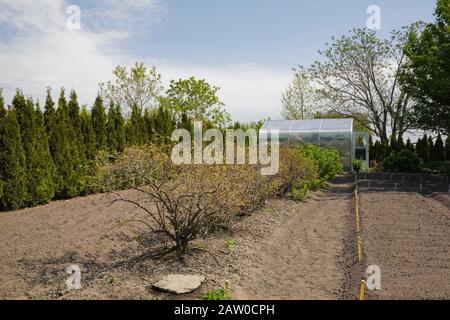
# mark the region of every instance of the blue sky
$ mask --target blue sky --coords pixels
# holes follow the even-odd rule
[[[167,17],[163,22],[154,26],[149,33],[142,35],[132,43],[133,49],[143,53],[150,51],[154,55],[185,63],[236,64],[255,63],[280,68],[287,69],[300,63],[309,64],[318,58],[317,52],[332,35],[340,35],[355,27],[365,27],[367,18],[366,9],[370,4],[376,4],[381,7],[382,21],[381,35],[386,36],[391,29],[400,27],[418,20],[431,21],[435,0],[387,0],[383,1],[365,0],[344,0],[340,1],[322,0],[309,1],[291,0],[280,1],[270,0],[214,0],[196,0],[188,1],[172,0],[167,2]]]
[[[344,0],[340,1],[324,0],[307,1],[241,0],[107,0],[88,1],[83,0],[0,0],[0,86],[9,102],[16,87],[22,88],[26,93],[42,100],[47,86],[52,86],[56,92],[61,86],[77,89],[81,103],[92,104],[100,82],[110,80],[113,67],[120,65],[130,66],[136,61],[143,61],[148,65],[156,65],[166,85],[172,79],[194,75],[221,87],[220,95],[235,120],[252,121],[266,117],[279,118],[281,93],[292,78],[291,68],[301,64],[307,66],[319,57],[317,52],[332,35],[341,35],[353,28],[365,27],[368,16],[366,12],[369,5],[378,5],[381,10],[381,25],[380,36],[385,37],[392,30],[419,20],[432,21],[435,0]],[[66,30],[65,25],[68,15],[65,10],[72,4],[80,6],[82,30]]]

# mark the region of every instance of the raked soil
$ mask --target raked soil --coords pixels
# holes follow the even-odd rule
[[[349,261],[355,259],[352,246],[353,225],[351,203],[351,185],[340,182],[316,193],[304,204],[284,199],[270,200],[265,207],[248,217],[239,218],[231,231],[219,233],[194,243],[194,247],[182,262],[170,257],[158,260],[138,258],[144,252],[139,240],[142,226],[128,224],[114,227],[130,217],[141,218],[146,216],[131,205],[123,203],[110,204],[117,196],[113,194],[102,194],[55,202],[39,207],[0,214],[0,299],[200,299],[207,290],[222,286],[225,280],[230,280],[233,299],[334,299],[353,298],[355,294],[354,285],[350,284]],[[151,284],[170,273],[200,274],[206,276],[206,282],[194,293],[181,296],[173,296],[151,290]],[[65,282],[69,276],[64,270],[72,264],[81,268],[81,290],[67,290]],[[120,193],[125,197],[139,200],[140,196],[135,190]],[[230,251],[225,243],[231,238],[235,244]]]
[[[442,195],[440,199],[422,197],[418,195],[363,194],[362,199],[365,249],[367,257],[363,264],[357,263],[355,240],[355,224],[353,186],[342,176],[324,189],[311,195],[307,202],[300,203],[281,198],[269,201],[264,208],[247,217],[238,218],[230,231],[218,233],[195,242],[183,261],[169,257],[157,260],[139,258],[144,251],[141,243],[142,225],[122,224],[123,220],[145,218],[144,214],[130,204],[120,203],[110,206],[117,194],[102,194],[55,202],[39,207],[11,212],[0,213],[0,299],[200,299],[208,290],[222,286],[225,280],[229,280],[233,299],[353,299],[357,297],[359,279],[364,275],[365,263],[379,264],[382,269],[382,291],[369,294],[369,298],[449,298],[449,234],[448,209],[445,205],[449,195]],[[175,296],[154,291],[150,285],[170,273],[198,274],[206,277],[205,283],[192,294]],[[69,265],[78,265],[81,270],[81,290],[67,290],[65,282],[69,275],[64,272]],[[126,198],[142,201],[141,195],[133,190],[120,193]],[[227,240],[234,240],[234,248],[227,248]]]
[[[369,193],[361,193],[362,222],[363,230],[363,243],[365,255],[365,265],[379,265],[381,272],[381,290],[368,292],[369,299],[450,299],[450,195],[442,193],[428,197],[423,197],[417,193],[377,192]]]

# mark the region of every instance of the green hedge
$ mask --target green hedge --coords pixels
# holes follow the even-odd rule
[[[335,177],[343,171],[340,155],[338,150],[321,147],[309,144],[300,145],[300,147],[305,156],[313,160],[316,164],[318,168],[318,172],[319,178],[323,182],[329,181]]]
[[[420,172],[423,166],[423,162],[421,158],[414,152],[407,150],[403,150],[397,153],[393,153],[388,157],[381,162],[381,167],[384,171],[389,172],[402,172],[409,173]]]
[[[301,153],[303,157],[310,160],[309,165],[309,170],[313,172],[306,177],[301,179],[298,179],[292,183],[290,190],[290,196],[295,200],[302,201],[308,198],[310,191],[313,191],[323,187],[326,182],[334,178],[343,171],[343,169],[339,152],[335,149],[330,149],[308,144],[303,144],[293,147]],[[309,163],[304,161],[305,165]]]

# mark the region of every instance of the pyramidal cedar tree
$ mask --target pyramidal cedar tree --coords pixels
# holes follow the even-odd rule
[[[125,148],[126,141],[125,130],[125,119],[123,118],[120,105],[115,105],[111,100],[107,117],[107,144],[111,152],[122,152]]]
[[[46,203],[52,199],[54,195],[53,172],[53,162],[51,158],[45,131],[42,120],[35,118],[40,115],[36,113],[33,100],[30,98],[26,99],[21,91],[17,91],[12,103],[13,108],[16,112],[21,135],[21,139],[25,157],[26,169],[27,193],[26,204],[31,206],[43,203]]]
[[[56,192],[58,197],[66,198],[79,195],[83,188],[83,174],[81,168],[82,163],[81,163],[76,144],[72,143],[71,139],[74,136],[72,127],[69,120],[67,102],[65,98],[65,92],[62,88],[59,100],[54,123],[54,127],[51,131],[50,142],[51,148],[54,152],[53,157],[56,167],[56,181],[57,187]]]
[[[96,139],[96,148],[99,150],[105,149],[107,145],[107,118],[105,109],[103,104],[103,100],[99,94],[97,97],[91,111],[91,119]]]
[[[5,110],[2,98],[0,100],[0,175],[1,179],[0,206],[0,210],[12,210],[17,209],[25,205],[25,201],[27,196],[26,187],[26,173],[25,156],[22,145],[19,124],[16,115],[16,110]]]

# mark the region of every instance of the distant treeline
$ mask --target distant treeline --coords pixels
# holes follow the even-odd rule
[[[392,139],[389,144],[384,144],[378,140],[374,143],[371,137],[370,142],[370,160],[380,162],[393,153],[397,153],[405,149],[416,153],[422,160],[425,165],[439,162],[450,161],[450,138],[447,138],[445,144],[441,135],[439,133],[436,139],[434,139],[426,134],[421,138],[419,138],[416,144],[413,144],[409,138],[407,139],[406,144],[401,138],[400,140]]]

